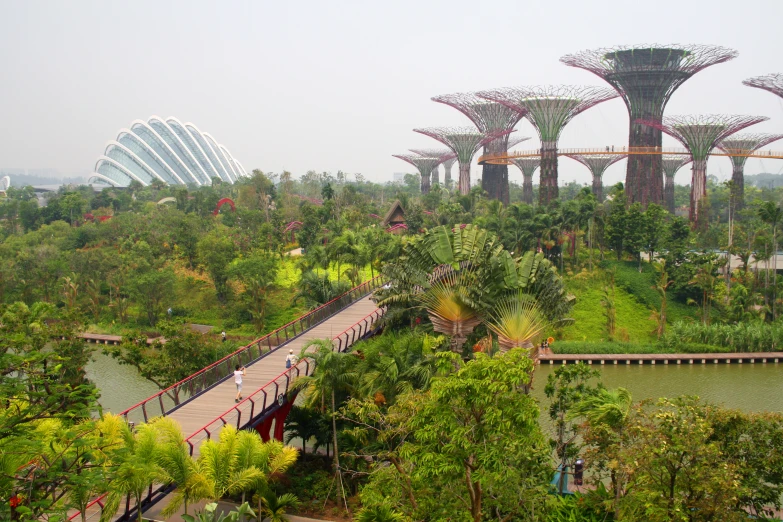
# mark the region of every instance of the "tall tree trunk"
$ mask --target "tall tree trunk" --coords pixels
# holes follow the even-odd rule
[[[430,173],[425,174],[427,175],[421,175],[421,194],[425,194],[429,193],[430,189]]]
[[[592,187],[592,191],[596,198],[599,203],[603,202],[603,192],[602,177],[593,175]]]
[[[468,162],[464,165],[461,161],[459,164],[459,183],[458,188],[461,195],[465,195],[469,194],[470,190],[470,163]]]
[[[690,200],[690,213],[689,217],[692,225],[696,224],[699,218],[699,213],[704,199],[706,199],[706,160],[693,160]]]
[[[665,189],[664,188],[665,194],[665,207],[671,214],[675,214],[675,189],[674,176],[666,176]]]
[[[744,209],[744,161],[742,164],[738,165],[734,162],[732,176],[732,189],[733,207],[735,211]],[[736,157],[731,159],[737,159]]]
[[[529,175],[523,175],[523,186],[522,201],[532,206],[533,202],[533,174]]]
[[[638,201],[645,209],[649,203],[663,204],[663,180],[661,175],[662,171],[660,154],[631,154],[628,156],[625,191],[629,205]],[[636,122],[637,118],[648,119],[660,122],[662,116],[649,113],[645,114],[631,114],[630,118],[629,137],[629,147],[662,147],[662,131]]]
[[[539,195],[539,205],[546,207],[549,202],[558,198],[558,167],[557,146],[557,142],[543,142],[541,150],[540,178]]]

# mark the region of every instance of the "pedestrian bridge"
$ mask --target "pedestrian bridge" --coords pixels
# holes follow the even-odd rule
[[[223,427],[230,424],[238,429],[253,428],[267,441],[272,437],[282,441],[284,422],[293,402],[288,396],[289,385],[299,376],[312,374],[314,367],[312,360],[306,358],[290,369],[284,368],[289,349],[298,355],[307,342],[318,339],[332,339],[334,350],[343,351],[370,332],[383,313],[370,299],[370,293],[381,285],[380,277],[376,277],[234,352],[209,366],[120,413],[132,426],[160,416],[167,416],[177,421],[182,427],[191,455],[196,457],[202,442],[211,438],[218,438]],[[161,485],[151,487],[141,506],[143,512],[168,494],[172,488]],[[246,374],[243,378],[243,399],[235,404],[236,389],[233,374],[236,365],[246,366]],[[128,520],[137,511],[133,499],[127,498],[114,520]],[[87,512],[87,520],[99,520],[103,504],[103,496],[90,503]],[[75,513],[68,520],[78,520],[81,514]]]

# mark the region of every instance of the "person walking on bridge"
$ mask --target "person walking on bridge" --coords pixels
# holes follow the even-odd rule
[[[246,370],[244,366],[240,367],[241,366],[237,365],[235,367],[234,375],[237,392],[235,399],[235,403],[237,403],[242,399],[241,395],[242,387],[242,377],[246,374]]]
[[[290,349],[288,354],[286,358],[286,368],[289,369],[294,366],[295,366],[298,360],[297,356],[295,355],[294,354],[292,349]]]

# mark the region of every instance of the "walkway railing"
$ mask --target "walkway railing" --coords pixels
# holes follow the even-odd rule
[[[239,430],[253,419],[263,414],[275,406],[275,402],[279,401],[278,405],[282,405],[289,391],[290,386],[298,376],[310,376],[316,367],[311,358],[304,358],[293,367],[283,372],[261,388],[251,394],[221,415],[189,436],[186,440],[191,456],[199,444],[211,438],[213,434],[226,425],[231,424]],[[385,309],[378,309],[357,322],[332,339],[333,345],[337,351],[344,352],[357,341],[362,339],[372,328],[385,313]]]
[[[361,284],[329,302],[307,313],[228,355],[188,377],[176,383],[120,413],[126,421],[135,423],[146,422],[151,418],[165,415],[189,399],[218,383],[232,374],[236,365],[248,365],[298,335],[361,298],[369,294],[381,285],[380,275]]]

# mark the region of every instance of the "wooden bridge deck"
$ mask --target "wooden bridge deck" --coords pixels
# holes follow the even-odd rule
[[[331,339],[375,311],[377,307],[367,296],[358,301],[270,353],[258,361],[246,367],[246,374],[243,378],[242,397],[247,397],[286,371],[285,360],[291,348],[297,356],[309,341],[317,339]],[[190,440],[194,445],[194,456],[198,455],[198,448],[201,442],[207,438],[206,433],[196,434],[205,426],[218,419],[235,406],[236,385],[232,376],[172,412],[167,416],[179,422],[186,437],[196,435]],[[277,400],[273,385],[264,405],[263,399],[255,401],[254,416]],[[251,404],[247,401],[240,406],[243,424],[249,420]],[[210,428],[210,437],[217,438],[223,422],[214,422]],[[237,411],[223,417],[226,422],[236,425]]]

